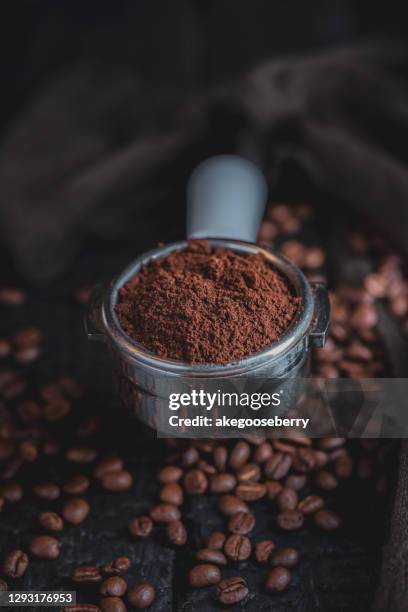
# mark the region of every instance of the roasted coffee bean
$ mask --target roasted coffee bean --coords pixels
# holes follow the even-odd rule
[[[170,483],[163,486],[160,492],[160,500],[163,502],[167,502],[178,506],[183,504],[184,497],[184,493],[182,487],[177,483]]]
[[[285,480],[285,487],[291,488],[292,489],[296,491],[300,491],[305,485],[307,480],[305,475],[297,474],[292,474],[288,476],[287,476]]]
[[[232,469],[237,470],[247,463],[250,455],[250,447],[248,443],[244,441],[238,441],[232,450],[231,453],[229,462]]]
[[[279,513],[277,517],[277,523],[280,528],[286,530],[296,530],[302,527],[304,520],[304,515],[298,510],[289,510],[284,512]]]
[[[197,463],[197,468],[203,472],[207,475],[215,475],[217,471],[214,465],[210,464],[209,462],[202,459],[200,459]]]
[[[148,516],[142,516],[132,519],[129,524],[129,530],[131,534],[136,537],[147,537],[151,532],[153,527],[153,523],[152,519]]]
[[[266,493],[269,500],[274,500],[278,495],[283,488],[283,485],[279,482],[275,480],[269,480],[265,482],[266,489]]]
[[[231,517],[228,523],[228,530],[232,533],[246,535],[251,532],[255,525],[255,518],[253,514],[249,512],[238,512]]]
[[[179,481],[183,474],[183,471],[179,466],[170,465],[163,468],[159,473],[158,478],[161,483],[164,484],[174,483]]]
[[[322,489],[328,491],[334,490],[338,485],[338,481],[336,477],[330,472],[326,470],[320,470],[316,475],[316,484]]]
[[[20,348],[30,347],[39,343],[42,338],[42,334],[40,329],[31,325],[30,327],[21,328],[13,337],[13,341],[16,346]]]
[[[298,506],[298,510],[300,510],[303,514],[308,515],[313,514],[324,507],[324,501],[322,497],[315,495],[309,495],[299,502]]]
[[[326,452],[322,450],[318,449],[314,449],[315,465],[315,469],[319,470],[326,466],[328,462],[328,456]]]
[[[69,448],[66,452],[66,456],[67,460],[76,463],[89,463],[95,460],[97,456],[97,452],[94,448],[86,446],[76,446]]]
[[[199,459],[199,454],[196,448],[194,447],[189,447],[189,448],[185,450],[182,454],[181,459],[181,463],[183,467],[191,467],[196,464]]]
[[[283,512],[290,510],[294,510],[298,504],[298,496],[295,490],[287,487],[284,487],[278,495],[276,499],[278,508]]]
[[[17,363],[21,365],[25,365],[26,364],[31,363],[37,359],[38,359],[41,353],[39,347],[35,346],[28,346],[19,349],[14,352],[14,358]]]
[[[288,586],[291,580],[291,575],[288,569],[281,566],[277,566],[269,572],[266,578],[265,584],[265,588],[269,591],[278,592],[284,591]]]
[[[222,494],[231,492],[235,488],[236,484],[236,479],[233,474],[225,473],[220,473],[211,477],[210,482],[210,491],[215,494]]]
[[[357,306],[354,311],[352,315],[350,320],[353,327],[357,329],[362,328],[362,329],[371,328],[377,325],[378,319],[377,313],[376,309],[374,305],[370,303],[362,303]]]
[[[249,509],[245,502],[237,497],[232,495],[224,495],[219,498],[218,508],[223,515],[228,517],[232,516],[238,512],[248,512]]]
[[[88,515],[90,511],[90,507],[87,501],[82,498],[71,498],[65,503],[63,507],[62,514],[65,520],[70,523],[76,525],[80,524],[85,520]]]
[[[65,483],[62,487],[63,492],[70,495],[79,495],[85,493],[89,487],[90,483],[88,476],[82,475],[83,474],[79,474],[72,477],[69,481]]]
[[[255,557],[258,563],[267,563],[272,553],[275,548],[275,545],[272,540],[263,540],[256,543],[255,548]]]
[[[253,457],[253,461],[258,464],[262,464],[266,462],[272,456],[273,452],[272,446],[269,442],[265,441],[258,445],[254,451]]]
[[[3,592],[8,590],[8,584],[2,579],[0,579],[0,592],[4,591]]]
[[[104,575],[114,575],[126,573],[130,569],[131,563],[129,558],[125,556],[119,556],[114,559],[110,562],[102,566],[101,571]]]
[[[297,550],[290,547],[286,547],[273,551],[270,561],[273,566],[283,566],[288,568],[292,568],[297,564],[299,560],[299,556]]]
[[[112,492],[121,492],[128,491],[133,485],[133,477],[128,471],[124,470],[120,470],[118,471],[113,471],[105,474],[102,479],[102,487],[106,490]]]
[[[213,550],[222,550],[226,539],[226,535],[224,533],[220,532],[211,532],[207,538],[206,543],[206,547]]]
[[[177,546],[182,546],[186,544],[187,540],[187,532],[182,522],[178,520],[172,522],[167,525],[167,537],[171,543]]]
[[[0,287],[0,304],[4,305],[13,306],[21,305],[25,302],[26,296],[21,290],[14,287]]]
[[[102,612],[128,612],[125,603],[118,597],[105,597],[101,599],[100,608]]]
[[[254,463],[252,464],[248,464],[239,469],[237,473],[237,477],[240,483],[248,483],[257,482],[260,478],[260,466]]]
[[[315,454],[313,450],[308,448],[299,448],[296,454],[293,459],[293,465],[294,469],[300,472],[308,472],[314,469],[315,465]]]
[[[208,563],[218,565],[227,565],[227,560],[224,554],[219,550],[215,550],[208,548],[203,548],[198,551],[196,556],[198,561],[205,563]]]
[[[228,537],[225,542],[224,547],[224,552],[226,556],[230,559],[234,561],[241,561],[245,560],[250,557],[251,551],[251,543],[249,539],[244,535],[235,534]]]
[[[265,484],[256,482],[251,482],[247,483],[242,483],[238,485],[235,491],[235,495],[241,500],[250,502],[259,500],[265,496],[267,490]]]
[[[277,452],[265,463],[264,468],[265,474],[268,479],[280,480],[286,477],[289,471],[292,464],[292,457],[288,454]]]
[[[76,583],[82,583],[86,584],[97,583],[102,581],[102,577],[98,567],[91,565],[82,565],[84,566],[79,566],[74,569],[71,575],[71,580]]]
[[[293,444],[286,440],[274,439],[273,442],[273,446],[275,450],[281,452],[285,454],[289,454],[292,458],[296,455],[296,448]]]
[[[154,587],[150,583],[146,582],[140,582],[133,585],[128,591],[127,599],[131,605],[137,609],[143,609],[149,607],[153,602],[156,596]]]
[[[123,469],[124,465],[123,461],[120,457],[116,456],[109,456],[100,461],[95,467],[93,473],[95,478],[99,479],[103,479],[107,474],[114,472],[119,472]]]
[[[217,598],[220,603],[224,605],[232,605],[243,601],[248,595],[249,591],[245,580],[241,577],[229,577],[220,582],[217,588]]]
[[[53,512],[44,512],[39,515],[39,521],[42,527],[47,530],[57,532],[62,530],[64,526],[63,520],[57,513]]]
[[[10,343],[6,340],[2,338],[0,338],[0,359],[4,358],[10,355],[11,351],[11,347]]]
[[[21,550],[17,549],[7,554],[4,560],[3,565],[3,573],[7,576],[11,578],[19,578],[24,575],[28,566],[28,556]]]
[[[118,597],[122,597],[125,593],[127,589],[127,583],[122,577],[118,576],[112,576],[102,582],[100,587],[100,591],[101,595],[105,596]]]
[[[22,487],[19,483],[13,482],[8,482],[0,485],[0,494],[2,498],[8,502],[12,503],[20,501],[23,497],[23,491]]]
[[[195,588],[201,588],[216,584],[220,582],[221,578],[221,574],[219,569],[216,565],[207,563],[203,563],[193,567],[189,573],[189,581],[191,586]]]
[[[184,476],[183,482],[186,492],[190,495],[202,495],[207,490],[208,484],[208,480],[205,474],[202,470],[198,469],[193,469],[186,472]]]
[[[345,443],[345,438],[335,437],[325,437],[327,438],[322,438],[319,442],[319,447],[326,451],[331,451],[338,448],[343,447]]]
[[[42,559],[55,559],[59,556],[60,552],[60,542],[51,536],[41,535],[43,536],[36,536],[31,540],[29,548],[30,551],[33,556]]]
[[[181,516],[180,510],[175,506],[171,504],[167,503],[160,503],[153,507],[150,511],[150,515],[153,521],[161,523],[170,523],[174,521],[180,520]]]
[[[27,463],[32,463],[37,459],[38,455],[38,450],[36,446],[33,442],[29,441],[22,441],[19,446],[19,454],[22,460]]]
[[[214,450],[213,454],[213,458],[214,464],[217,470],[222,473],[225,472],[227,464],[228,458],[228,452],[226,448],[222,446],[217,446]]]
[[[315,513],[313,517],[315,524],[325,531],[333,531],[339,528],[341,524],[341,521],[337,514],[329,510],[321,509]]]

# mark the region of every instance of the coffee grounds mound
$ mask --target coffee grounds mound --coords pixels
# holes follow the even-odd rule
[[[115,309],[123,329],[128,335],[158,356],[191,363],[223,364],[242,359],[259,351],[279,339],[293,319],[299,305],[299,299],[295,296],[282,275],[260,254],[241,254],[222,248],[213,249],[206,240],[194,240],[189,242],[186,250],[173,252],[166,257],[149,263],[119,291],[119,301]]]

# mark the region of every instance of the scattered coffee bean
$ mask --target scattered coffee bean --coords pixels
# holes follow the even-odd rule
[[[227,565],[227,560],[224,554],[219,550],[215,550],[208,548],[203,548],[198,551],[196,556],[198,561],[205,563],[208,563],[218,565]]]
[[[167,534],[169,541],[173,544],[177,546],[182,546],[186,544],[187,540],[187,532],[182,522],[178,520],[172,522],[167,525]]]
[[[251,464],[247,464],[240,468],[237,473],[237,477],[239,482],[244,483],[253,483],[257,482],[260,478],[261,471],[259,465],[255,463]]]
[[[200,588],[205,587],[219,583],[221,579],[221,574],[219,569],[215,564],[204,563],[193,567],[189,573],[189,581],[191,586],[195,588]]]
[[[228,523],[228,530],[232,533],[237,534],[246,535],[252,531],[255,525],[255,518],[253,514],[249,512],[238,512],[231,517]]]
[[[215,475],[211,477],[210,482],[210,491],[215,494],[223,494],[231,492],[235,488],[236,484],[236,479],[234,475],[227,473],[221,473]]]
[[[315,513],[313,517],[315,524],[325,531],[333,531],[339,528],[341,524],[341,521],[337,514],[329,510],[321,509]]]
[[[122,600],[118,597],[105,597],[101,599],[100,606],[101,612],[126,612],[127,610],[126,606]]]
[[[265,483],[267,496],[269,500],[274,500],[278,495],[283,488],[283,485],[279,482],[275,480],[267,480]]]
[[[238,512],[248,512],[249,508],[244,501],[235,496],[226,494],[220,497],[218,505],[220,512],[224,515],[228,517],[232,516]]]
[[[19,578],[23,576],[28,566],[28,556],[21,550],[17,549],[7,554],[4,560],[3,565],[3,573],[7,576],[11,578]]]
[[[29,548],[30,551],[33,556],[42,559],[46,559],[51,560],[55,559],[59,556],[60,552],[60,542],[53,537],[44,535],[42,536],[36,536],[31,540]]]
[[[89,463],[95,460],[97,456],[97,452],[94,448],[85,446],[75,446],[77,447],[72,447],[67,450],[66,455],[67,460],[76,463]]]
[[[211,533],[210,533],[206,541],[206,547],[213,550],[223,550],[224,544],[226,539],[226,535],[224,533],[220,532],[213,532]]]
[[[136,537],[147,537],[151,533],[153,526],[152,519],[148,516],[140,516],[140,517],[132,519],[129,525],[129,530],[131,534]]]
[[[268,573],[265,583],[265,588],[269,591],[279,592],[283,591],[287,588],[289,584],[291,579],[291,575],[288,569],[281,566],[277,566]]]
[[[150,583],[146,582],[141,582],[132,586],[128,591],[127,598],[130,604],[134,607],[138,609],[143,609],[149,607],[153,602],[155,598],[155,591],[153,587]]]
[[[284,487],[278,495],[276,499],[277,504],[279,509],[283,512],[290,510],[294,510],[298,504],[298,496],[295,490],[287,487]]]
[[[14,482],[8,482],[0,485],[0,494],[2,498],[8,502],[12,503],[20,501],[23,497],[23,490],[22,486],[18,483]]]
[[[287,487],[295,490],[296,491],[300,491],[305,485],[307,480],[305,475],[295,474],[290,474],[285,480],[285,487]]]
[[[71,498],[65,503],[63,507],[62,514],[65,520],[70,523],[76,525],[80,524],[85,520],[88,515],[90,511],[90,507],[87,501],[82,498]]]
[[[229,577],[220,582],[217,588],[217,597],[219,602],[224,605],[232,605],[243,601],[248,595],[249,591],[245,579],[241,577]]]
[[[258,482],[251,482],[247,483],[242,483],[238,485],[235,491],[235,495],[241,500],[251,502],[256,501],[264,497],[267,491],[265,484]]]
[[[255,463],[262,464],[266,462],[272,455],[273,451],[272,447],[270,443],[265,441],[256,447],[254,452],[253,459]]]
[[[245,560],[250,557],[251,551],[251,543],[249,539],[244,535],[235,534],[228,537],[225,542],[224,547],[224,552],[227,557],[233,561],[241,561]]]
[[[198,469],[193,469],[186,472],[183,481],[184,487],[186,491],[189,495],[202,495],[206,490],[208,486],[208,482],[207,478],[205,474],[202,470]]]
[[[53,512],[44,512],[39,515],[39,521],[42,527],[47,530],[57,532],[62,530],[64,526],[63,520],[57,513]]]
[[[160,503],[153,507],[150,512],[150,515],[153,521],[161,523],[170,523],[175,521],[180,520],[181,516],[180,510],[175,506],[171,504],[167,503]]]
[[[217,446],[214,450],[213,454],[213,458],[214,464],[218,472],[224,473],[225,472],[228,460],[228,452],[226,448],[222,446]]]
[[[79,566],[74,569],[71,575],[71,580],[76,583],[83,583],[88,584],[97,583],[102,581],[102,577],[98,567],[91,565],[82,565],[84,566]]]
[[[183,474],[183,470],[177,466],[171,465],[167,466],[160,471],[158,477],[159,481],[164,484],[175,483],[179,481]]]
[[[105,596],[116,597],[122,597],[125,593],[127,589],[127,584],[125,580],[120,576],[111,576],[102,582],[100,587],[100,591],[101,595]]]
[[[160,500],[163,502],[167,502],[174,505],[178,506],[183,504],[184,498],[184,493],[182,487],[177,483],[170,483],[165,485],[161,488],[160,495]]]
[[[280,480],[287,476],[288,473],[292,464],[292,457],[288,454],[279,452],[275,454],[265,463],[264,468],[265,474],[268,479]]]
[[[25,294],[21,290],[14,287],[0,287],[0,304],[10,306],[16,306],[21,305],[25,302],[26,298]]]
[[[238,441],[234,447],[231,452],[230,459],[230,465],[233,470],[238,470],[246,464],[249,458],[250,454],[250,447],[248,443],[244,441]]]
[[[271,564],[274,566],[283,566],[288,568],[292,568],[298,563],[299,557],[298,553],[296,549],[289,547],[274,550],[271,557]]]
[[[194,447],[190,447],[183,452],[181,458],[181,463],[183,467],[191,467],[195,464],[196,464],[199,459],[199,454],[198,450]]]
[[[0,338],[0,359],[4,358],[10,355],[11,351],[11,347],[10,343],[6,340],[2,338]]]
[[[123,574],[127,572],[130,568],[131,562],[129,558],[125,556],[119,556],[110,562],[106,564],[101,567],[101,572],[105,575],[110,575]]]
[[[256,543],[255,548],[255,557],[258,562],[263,564],[267,563],[272,553],[275,548],[275,545],[272,540],[263,540]]]
[[[324,507],[324,501],[322,497],[314,495],[310,495],[305,498],[298,504],[298,508],[303,514],[308,515],[312,514],[316,512]]]
[[[112,492],[121,492],[128,491],[133,485],[133,477],[128,471],[124,470],[119,470],[106,473],[102,478],[102,487],[106,490]]]
[[[304,515],[298,510],[290,510],[283,512],[279,513],[277,517],[277,523],[280,528],[286,530],[296,530],[301,528],[303,524],[304,520]]]
[[[99,479],[103,479],[105,475],[114,472],[119,472],[123,469],[124,465],[123,461],[120,457],[114,456],[109,456],[100,461],[95,467],[93,474],[95,478]]]
[[[79,474],[72,477],[69,481],[65,483],[62,487],[63,492],[70,495],[80,495],[84,493],[88,490],[90,483],[89,478],[81,474]]]
[[[330,472],[326,470],[320,470],[316,475],[316,484],[322,489],[328,491],[334,490],[338,485],[338,481],[336,477]]]

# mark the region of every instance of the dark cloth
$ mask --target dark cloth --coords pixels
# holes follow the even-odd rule
[[[265,64],[236,80],[187,98],[151,90],[133,74],[123,73],[113,66],[82,66],[63,76],[27,104],[3,138],[0,148],[0,233],[22,270],[33,282],[46,281],[60,272],[86,238],[96,235],[113,238],[126,234],[157,236],[157,223],[167,221],[184,210],[184,183],[194,164],[211,153],[239,151],[243,135],[254,134],[264,168],[272,187],[282,163],[292,159],[302,167],[318,186],[359,210],[384,219],[387,228],[397,234],[401,242],[408,219],[408,184],[406,140],[408,123],[407,50],[400,46],[372,45],[336,50],[325,55],[275,61]],[[169,202],[179,202],[177,211],[169,210]]]

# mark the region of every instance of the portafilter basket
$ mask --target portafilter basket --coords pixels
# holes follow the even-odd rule
[[[291,380],[286,397],[295,401],[300,388],[292,383],[307,376],[310,346],[324,346],[329,320],[329,305],[326,287],[321,283],[308,282],[299,268],[280,255],[262,248],[254,244],[263,214],[267,192],[265,180],[261,172],[253,163],[235,156],[218,156],[205,161],[193,173],[188,186],[187,238],[206,238],[212,246],[225,248],[240,253],[260,253],[287,279],[296,296],[301,297],[301,304],[293,321],[280,339],[259,352],[241,360],[225,364],[191,364],[159,357],[128,336],[121,327],[115,311],[120,289],[137,274],[141,267],[153,260],[165,257],[172,251],[186,249],[187,240],[170,244],[142,254],[106,285],[95,289],[89,302],[86,323],[88,339],[103,341],[109,348],[113,357],[115,377],[120,396],[130,411],[151,427],[160,427],[168,411],[169,395],[174,392],[188,392],[194,389],[214,389],[218,382],[232,384],[243,381],[272,380],[281,387],[285,379]]]

